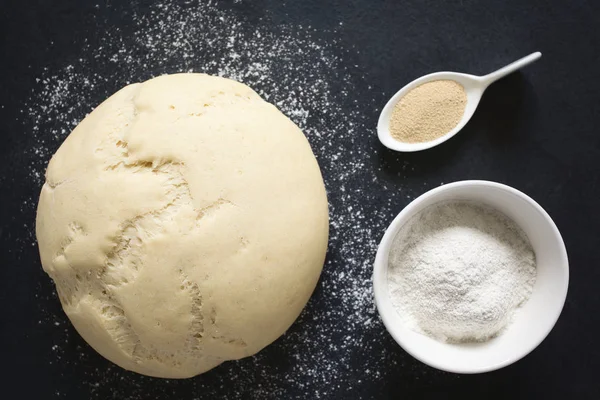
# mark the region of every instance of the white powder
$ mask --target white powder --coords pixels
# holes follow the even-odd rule
[[[47,162],[71,130],[94,107],[124,85],[167,73],[193,71],[225,76],[242,81],[278,107],[302,128],[315,152],[329,192],[331,226],[328,257],[318,287],[297,323],[280,339],[253,357],[226,363],[200,378],[162,384],[152,383],[146,377],[129,374],[110,363],[98,361],[99,356],[80,339],[59,306],[52,282],[41,275],[36,290],[40,332],[52,338],[55,372],[73,391],[61,396],[78,398],[78,389],[90,399],[116,398],[125,400],[187,398],[190,393],[201,393],[198,398],[259,399],[351,398],[358,389],[379,388],[392,367],[423,380],[439,373],[423,369],[409,357],[401,358],[380,321],[373,300],[371,269],[379,234],[407,201],[438,182],[430,181],[407,186],[401,178],[414,175],[415,163],[401,159],[379,163],[381,149],[373,129],[380,110],[368,105],[381,105],[392,93],[380,92],[381,88],[369,85],[370,77],[355,63],[362,57],[344,38],[345,27],[326,30],[284,20],[252,2],[240,7],[229,2],[198,0],[177,1],[159,0],[145,6],[134,0],[130,7],[104,1],[90,11],[90,36],[72,56],[57,60],[45,68],[32,67],[38,79],[21,111],[22,135],[14,154],[20,154],[28,170],[31,194],[22,201],[21,220],[35,221],[35,209]],[[35,230],[31,221],[13,251],[27,253],[35,243]],[[384,163],[397,163],[403,166],[390,177]],[[259,19],[248,17],[247,9],[252,6],[260,15]],[[72,384],[72,372],[77,371],[77,390]],[[352,367],[360,359],[361,369]]]
[[[412,218],[394,239],[390,254],[388,271],[390,295],[393,304],[407,326],[416,331],[427,334],[441,341],[454,342],[485,341],[499,334],[510,322],[515,312],[530,296],[536,277],[535,254],[524,232],[511,220],[499,212],[486,206],[465,202],[447,202],[430,206]]]

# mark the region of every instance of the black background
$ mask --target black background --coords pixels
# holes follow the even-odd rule
[[[564,238],[569,256],[571,278],[568,297],[561,318],[547,339],[526,358],[500,371],[474,376],[462,376],[436,371],[411,358],[388,337],[378,335],[397,362],[381,368],[384,374],[376,379],[362,379],[360,358],[353,359],[349,369],[357,371],[353,390],[330,390],[330,398],[413,398],[432,394],[445,397],[540,398],[600,398],[600,353],[598,342],[600,295],[597,288],[600,277],[599,235],[600,161],[600,108],[598,76],[600,69],[600,2],[592,1],[395,1],[294,1],[261,0],[236,4],[225,2],[221,6],[252,17],[267,15],[272,24],[309,24],[322,31],[336,28],[344,46],[358,50],[351,60],[375,88],[378,107],[365,107],[365,116],[371,125],[357,144],[372,153],[367,166],[392,186],[401,182],[421,194],[423,181],[431,186],[463,179],[484,179],[507,183],[536,199],[554,219]],[[76,398],[205,398],[193,379],[212,389],[210,397],[264,397],[253,392],[251,386],[241,395],[226,386],[236,384],[227,368],[241,372],[253,366],[249,363],[220,367],[203,376],[186,381],[165,381],[141,377],[110,366],[75,334],[59,356],[50,350],[60,333],[37,320],[46,319],[37,303],[52,293],[52,284],[41,269],[36,247],[26,243],[35,217],[33,210],[22,213],[22,199],[36,198],[39,189],[26,178],[23,154],[29,133],[17,115],[44,67],[59,68],[77,54],[84,37],[93,42],[98,33],[90,23],[95,3],[72,0],[25,1],[2,0],[0,12],[0,161],[1,331],[4,363],[0,375],[2,398]],[[420,75],[441,70],[483,74],[536,50],[543,52],[542,60],[490,87],[475,116],[459,136],[438,148],[420,154],[398,155],[379,146],[374,131],[380,107],[393,92]],[[315,398],[295,383],[281,385],[272,398]],[[123,1],[102,9],[108,22],[115,24],[132,3]],[[112,387],[90,392],[90,376],[109,374]],[[62,322],[66,321],[56,299],[42,311],[53,314]],[[414,167],[414,173],[399,176],[396,172],[405,162]],[[285,353],[272,350],[265,359],[283,358]],[[352,95],[360,100],[361,92]]]

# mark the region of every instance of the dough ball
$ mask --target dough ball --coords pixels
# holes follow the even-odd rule
[[[38,206],[36,231],[43,268],[55,282],[62,306],[78,332],[97,352],[125,369],[156,377],[183,378],[200,374],[225,361],[253,355],[279,337],[296,319],[312,293],[322,269],[328,240],[328,209],[324,185],[317,162],[304,135],[296,125],[247,86],[231,80],[199,74],[175,74],[127,86],[105,101],[77,126],[50,161]]]

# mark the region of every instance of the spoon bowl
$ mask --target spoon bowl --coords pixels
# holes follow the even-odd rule
[[[392,150],[403,152],[416,152],[434,147],[446,141],[458,133],[472,117],[485,91],[490,84],[516,70],[535,61],[541,57],[541,53],[537,52],[529,55],[485,76],[478,76],[454,72],[438,72],[426,75],[411,82],[401,89],[387,102],[380,115],[377,127],[378,138],[383,145]],[[462,85],[466,93],[467,99],[466,106],[462,118],[454,128],[442,136],[430,141],[414,143],[403,142],[393,138],[390,132],[390,121],[394,108],[400,99],[413,89],[423,84],[439,80],[452,80]]]

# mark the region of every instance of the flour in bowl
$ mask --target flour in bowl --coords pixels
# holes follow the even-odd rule
[[[499,212],[486,206],[469,202],[444,202],[428,207],[413,217],[399,232],[393,242],[389,257],[388,276],[391,301],[406,325],[413,330],[423,333],[445,342],[466,342],[485,341],[498,335],[510,322],[516,310],[528,300],[536,279],[536,264],[534,251],[525,234],[514,222]]]

